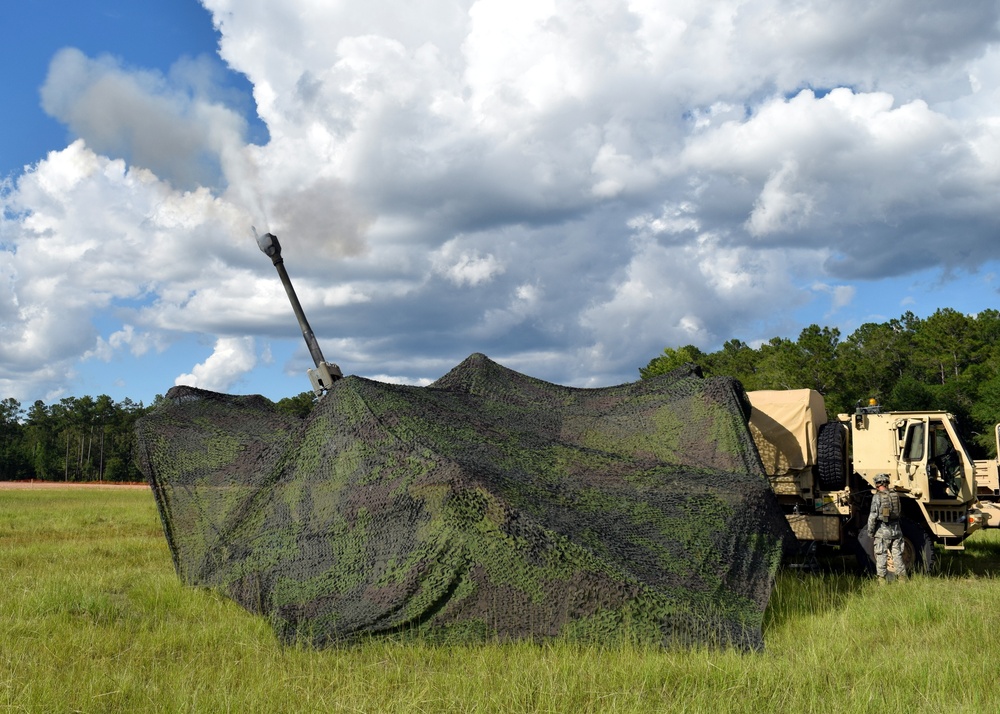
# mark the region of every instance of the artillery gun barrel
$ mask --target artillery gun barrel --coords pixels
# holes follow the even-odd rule
[[[270,258],[278,273],[280,279],[288,297],[315,366],[317,370],[309,370],[309,376],[316,394],[320,395],[331,387],[332,382],[341,377],[342,373],[337,365],[326,362],[316,338],[310,326],[295,292],[281,256],[281,247],[277,237],[270,232],[259,236],[255,228],[253,232],[258,245],[262,252]]]

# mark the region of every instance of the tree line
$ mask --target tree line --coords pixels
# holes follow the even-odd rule
[[[34,479],[68,481],[135,481],[141,479],[132,457],[135,441],[134,427],[137,419],[146,411],[143,405],[127,398],[117,403],[105,394],[98,397],[67,397],[49,406],[39,399],[26,409],[13,397],[0,401],[0,480]]]
[[[17,399],[9,397],[0,401],[0,480],[36,480],[80,482],[131,482],[144,480],[133,457],[136,444],[135,427],[137,420],[164,398],[158,394],[149,408],[126,398],[118,403],[105,394],[95,398],[89,396],[64,398],[51,405],[38,400],[25,409]],[[276,403],[277,409],[303,417],[311,405],[312,393],[304,393],[295,397],[283,399]]]
[[[687,362],[699,365],[706,376],[729,376],[737,378],[747,390],[813,388],[824,395],[829,416],[853,412],[858,401],[877,400],[885,410],[945,410],[955,415],[965,441],[976,459],[995,455],[996,448],[993,425],[1000,421],[1000,311],[992,309],[969,315],[945,307],[924,320],[909,312],[887,322],[863,324],[843,340],[838,329],[812,324],[801,331],[797,340],[775,337],[755,348],[733,338],[718,351],[706,353],[691,345],[667,348],[638,371],[644,379],[671,371]]]
[[[994,424],[1000,420],[1000,311],[990,309],[971,316],[946,307],[923,320],[910,312],[884,323],[865,323],[843,340],[839,330],[814,324],[803,329],[795,341],[777,336],[755,348],[737,339],[728,340],[718,352],[704,352],[694,346],[668,347],[638,370],[643,379],[662,374],[688,363],[698,364],[706,376],[736,377],[747,390],[812,388],[824,395],[829,416],[853,411],[857,402],[875,398],[886,410],[947,410],[956,416],[964,440],[978,458],[995,455]],[[38,479],[56,481],[142,481],[134,459],[136,421],[163,398],[158,394],[150,408],[126,398],[118,403],[103,394],[98,397],[67,397],[48,405],[39,400],[26,409],[14,397],[0,400],[0,480]],[[306,416],[316,400],[310,391],[278,401],[275,407],[290,414]]]

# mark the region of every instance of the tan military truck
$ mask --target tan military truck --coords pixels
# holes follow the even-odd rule
[[[953,416],[943,411],[884,412],[876,405],[859,406],[853,414],[842,414],[828,423],[823,396],[813,390],[749,391],[752,411],[749,425],[769,479],[794,533],[810,553],[824,544],[852,549],[863,568],[873,568],[873,543],[866,530],[876,474],[888,473],[891,487],[903,497],[904,559],[910,569],[929,571],[935,567],[935,542],[947,549],[962,549],[964,540],[988,520],[977,499],[976,472],[988,470],[986,462],[974,464],[957,433]],[[998,502],[1000,498],[1000,484],[995,484]]]
[[[998,457],[991,460],[978,460],[974,462],[975,468],[976,490],[980,502],[979,506],[984,518],[986,527],[1000,527],[1000,424],[995,424],[994,429],[994,436]]]

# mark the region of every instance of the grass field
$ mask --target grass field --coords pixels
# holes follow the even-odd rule
[[[993,631],[1000,595],[1000,532],[977,533],[964,554],[942,554],[942,573],[883,588],[832,563],[825,573],[782,572],[766,616],[765,652],[747,655],[726,651],[671,651],[623,646],[603,648],[566,644],[492,644],[458,647],[372,642],[356,648],[317,651],[279,646],[266,623],[210,591],[181,587],[174,573],[150,492],[142,490],[0,491],[0,712],[852,712],[994,712],[1000,707],[995,671],[1000,659],[1000,644]]]

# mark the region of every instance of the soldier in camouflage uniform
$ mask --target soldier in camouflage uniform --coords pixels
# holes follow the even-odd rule
[[[877,491],[873,498],[867,529],[870,536],[874,538],[874,548],[878,581],[881,585],[886,582],[888,555],[891,551],[896,577],[900,580],[906,580],[907,574],[903,558],[903,536],[900,523],[901,507],[899,495],[888,490],[889,478],[887,474],[878,474],[875,479]]]

